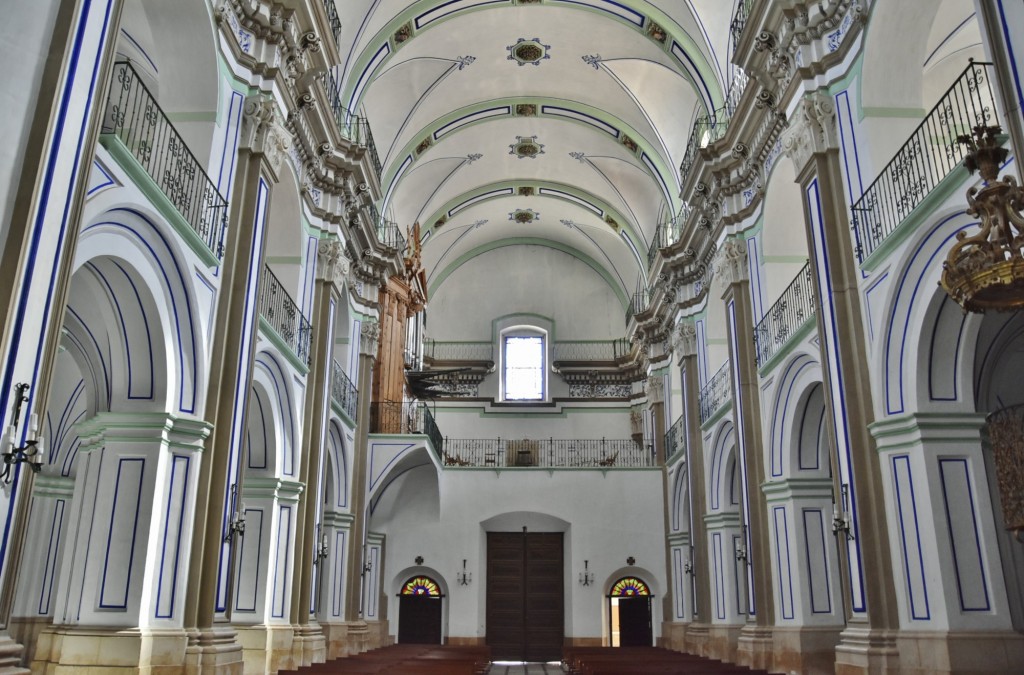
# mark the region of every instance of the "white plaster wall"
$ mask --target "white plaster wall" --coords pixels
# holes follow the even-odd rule
[[[612,289],[592,268],[574,257],[557,250],[532,245],[500,248],[480,255],[468,261],[442,283],[434,292],[428,310],[427,335],[438,340],[491,340],[492,319],[515,313],[532,313],[551,318],[555,323],[554,338],[558,340],[620,338],[624,332],[624,309]]]
[[[371,517],[371,529],[388,536],[383,591],[391,600],[398,591],[405,572],[418,556],[424,557],[424,565],[440,571],[452,593],[445,599],[448,636],[486,636],[486,534],[482,522],[507,513],[496,531],[520,531],[525,524],[529,531],[564,531],[565,613],[565,637],[601,637],[608,586],[623,574],[628,556],[635,557],[636,567],[627,569],[649,583],[656,600],[652,604],[654,626],[660,626],[662,598],[666,590],[662,478],[660,469],[616,471],[543,471],[443,470],[439,479],[432,464],[408,471],[387,489]],[[598,585],[583,588],[576,581],[586,559]],[[473,581],[462,587],[455,582],[455,572],[461,571],[463,558]],[[391,603],[390,630],[397,635],[397,603]],[[441,497],[437,505],[439,480]]]
[[[6,140],[0,148],[0,252],[4,248],[18,185],[28,144],[28,135],[34,114],[47,53],[40,45],[48,45],[59,4],[58,0],[38,0],[33,2],[5,3],[4,21],[0,23],[0,58],[4,64],[13,64],[5,69],[0,95],[0,103],[4,112],[0,119],[0,136]]]

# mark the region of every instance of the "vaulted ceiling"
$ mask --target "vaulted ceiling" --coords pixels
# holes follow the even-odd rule
[[[338,67],[345,103],[369,119],[384,168],[382,212],[403,226],[419,220],[424,243],[423,260],[434,292],[458,267],[482,252],[510,246],[540,245],[562,251],[594,266],[620,299],[627,297],[645,271],[647,249],[657,225],[679,211],[678,169],[696,112],[720,105],[729,67],[729,25],[735,2],[723,0],[336,0],[343,24],[342,45],[351,45]]]

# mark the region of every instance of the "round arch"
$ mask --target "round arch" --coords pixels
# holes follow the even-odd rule
[[[802,352],[794,355],[782,366],[772,399],[769,452],[766,464],[770,480],[792,477],[800,473],[820,471],[827,462],[821,461],[819,444],[824,426],[824,396],[822,387],[823,376],[820,364],[814,356]]]

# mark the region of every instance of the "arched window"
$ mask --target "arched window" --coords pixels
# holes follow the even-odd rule
[[[541,402],[547,399],[546,365],[548,348],[546,331],[534,326],[513,326],[501,332],[500,337],[501,379],[502,384],[501,395],[502,400],[510,402]]]
[[[610,597],[626,597],[649,596],[650,592],[644,581],[634,577],[625,577],[616,582],[613,586],[610,593]]]
[[[437,583],[428,577],[422,576],[412,578],[406,582],[401,591],[401,595],[406,596],[423,596],[440,597],[441,593]]]

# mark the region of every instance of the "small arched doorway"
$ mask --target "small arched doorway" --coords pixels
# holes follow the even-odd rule
[[[613,647],[651,646],[653,642],[651,596],[648,585],[642,580],[636,577],[623,577],[613,584],[609,596],[609,604],[611,635],[611,643]]]
[[[399,595],[399,615],[398,642],[408,644],[440,644],[442,628],[442,596],[438,584],[431,578],[424,576],[416,576],[408,580],[403,586]]]

